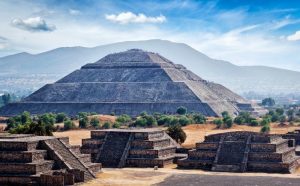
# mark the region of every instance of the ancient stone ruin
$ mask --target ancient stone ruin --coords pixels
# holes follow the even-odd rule
[[[285,139],[293,139],[295,144],[296,150],[295,148],[296,154],[296,155],[300,156],[300,130],[294,130],[296,131],[289,132],[286,134],[285,134],[281,136]]]
[[[283,173],[292,173],[298,166],[299,157],[295,155],[295,147],[293,147],[293,141],[284,139],[280,136],[263,134],[251,132],[230,132],[206,136],[204,142],[198,143],[196,145],[196,149],[188,151],[188,158],[180,160],[178,160],[178,166],[182,168],[196,168],[215,171],[236,172],[260,172]]]
[[[241,111],[247,111],[256,114],[263,112],[261,108],[251,104],[240,96],[234,93],[221,85],[204,80],[199,77],[181,65],[177,65],[156,53],[148,52],[136,49],[132,49],[125,52],[111,54],[106,56],[95,63],[85,65],[79,70],[73,72],[55,83],[46,85],[18,103],[12,103],[0,109],[0,115],[5,116],[10,116],[19,114],[24,111],[28,111],[33,114],[40,114],[50,112],[58,113],[63,112],[69,115],[75,115],[79,112],[95,112],[103,114],[109,114],[114,113],[118,115],[123,114],[128,114],[134,117],[144,111],[151,114],[155,112],[166,113],[175,113],[178,107],[185,106],[189,112],[196,112],[201,113],[207,116],[220,116],[223,111],[227,111],[231,114],[235,114]]]
[[[168,164],[173,163],[175,156],[175,151],[178,144],[169,137],[164,131],[157,129],[111,129],[107,130],[99,130],[91,131],[91,139],[83,139],[82,144],[81,151],[82,153],[91,154],[92,160],[94,162],[101,162],[103,167],[154,167],[154,166],[163,167]]]
[[[87,154],[81,154],[80,151],[79,146],[73,146],[69,145],[68,138],[57,138],[50,136],[19,135],[18,135],[0,135],[0,185],[33,185],[54,186],[72,185],[79,182],[83,182],[95,178],[95,173],[101,170],[101,164],[95,163],[91,163],[90,159],[92,158]]]

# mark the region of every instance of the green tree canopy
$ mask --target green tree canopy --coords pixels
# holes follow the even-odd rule
[[[184,143],[184,142],[186,139],[186,134],[179,125],[176,125],[168,127],[167,131],[168,135],[178,143],[180,144]]]
[[[262,105],[265,106],[271,107],[275,105],[275,100],[274,99],[269,97],[270,98],[266,98],[262,100]]]

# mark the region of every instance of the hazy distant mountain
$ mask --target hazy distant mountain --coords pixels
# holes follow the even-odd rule
[[[66,47],[60,48],[34,55],[26,53],[21,53],[0,58],[0,91],[1,89],[1,77],[5,79],[6,75],[13,77],[13,74],[28,76],[28,74],[33,74],[37,75],[35,78],[29,79],[31,83],[29,86],[33,86],[33,82],[37,81],[37,85],[32,89],[35,89],[41,85],[38,80],[39,74],[47,75],[50,75],[49,82],[54,82],[53,77],[62,77],[85,64],[95,62],[107,54],[122,51],[129,49],[136,48],[156,52],[176,63],[184,65],[202,78],[222,84],[239,93],[247,92],[251,91],[261,93],[300,93],[300,72],[286,70],[275,68],[260,66],[237,66],[225,61],[213,59],[185,44],[172,42],[163,40],[149,40],[145,41],[133,41],[123,42],[100,46],[92,48],[78,47]],[[17,86],[14,84],[9,84],[4,87],[10,91],[9,86]],[[27,80],[23,81],[22,85],[26,86]]]

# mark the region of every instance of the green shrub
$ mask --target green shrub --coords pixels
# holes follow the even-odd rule
[[[130,116],[125,114],[122,115],[118,117],[117,117],[116,121],[123,124],[126,123],[130,122],[132,120]]]
[[[140,116],[144,117],[144,116],[148,115],[146,111],[144,111],[140,113]]]
[[[98,128],[100,126],[100,122],[98,118],[97,117],[93,117],[90,122],[90,125],[94,127],[94,128]]]
[[[197,124],[202,124],[206,123],[206,117],[204,115],[200,114],[194,114],[193,113],[192,118],[196,125]]]
[[[223,121],[226,127],[227,128],[231,128],[233,124],[232,118],[231,117],[227,117],[227,119],[226,117],[224,121]]]
[[[172,117],[170,123],[170,125],[178,125],[179,123],[179,119],[176,117]]]
[[[221,114],[223,118],[226,118],[230,116],[228,112],[229,111],[223,111]]]
[[[68,130],[76,128],[75,127],[75,126],[74,122],[69,119],[66,119],[64,122],[64,130]]]
[[[82,128],[87,128],[88,126],[88,117],[87,116],[83,116],[79,118],[79,127]]]
[[[105,122],[102,126],[102,128],[106,129],[110,129],[111,127],[111,123],[109,122]]]
[[[269,124],[270,122],[268,119],[264,118],[260,123],[261,126],[264,126]]]
[[[223,124],[223,120],[221,119],[215,119],[214,118],[213,123],[217,125],[217,128],[221,128]]]
[[[185,116],[181,116],[178,121],[181,126],[185,126],[191,123],[190,119]]]
[[[176,125],[168,127],[167,132],[168,135],[178,143],[180,144],[184,143],[184,142],[186,139],[186,135],[185,133],[179,125]]]
[[[65,113],[58,113],[56,116],[56,123],[62,123],[66,118],[67,117]]]
[[[121,126],[122,125],[118,122],[114,122],[114,125],[113,123],[112,128],[120,128]]]
[[[144,117],[146,120],[146,124],[148,127],[152,127],[157,126],[157,122],[155,118],[155,117],[148,115]]]
[[[264,133],[269,133],[270,129],[270,125],[268,124],[263,126],[262,125],[261,132]]]
[[[112,111],[110,115],[112,116],[115,116],[115,113],[113,112]]]
[[[18,125],[17,127],[10,129],[10,131],[8,132],[15,134],[34,134],[40,136],[52,136],[53,134],[54,126],[50,125],[45,125],[44,123],[35,121],[33,122],[28,122],[25,124]]]
[[[141,117],[139,118],[137,118],[134,124],[135,126],[140,127],[146,127],[147,125],[147,120],[145,118]]]
[[[164,115],[162,115],[157,121],[158,125],[170,125],[173,118],[172,116]]]
[[[54,125],[56,121],[56,115],[51,113],[46,113],[44,114],[39,116],[39,120],[41,120],[44,124],[49,125]]]
[[[24,124],[28,122],[31,122],[31,117],[29,112],[25,111],[21,114],[21,123]]]
[[[185,115],[187,112],[187,108],[182,106],[180,106],[179,108],[178,106],[176,113],[177,111],[177,114],[181,115]]]
[[[251,126],[258,126],[259,124],[259,122],[255,119],[256,120],[252,120],[250,123]]]
[[[241,125],[245,123],[245,121],[243,117],[239,116],[238,116],[234,119],[234,123],[239,124],[237,125]]]

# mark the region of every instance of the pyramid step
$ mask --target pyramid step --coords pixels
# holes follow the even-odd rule
[[[34,151],[0,151],[0,162],[6,162],[23,163],[27,163],[40,161],[46,158],[47,156],[47,151],[45,150],[36,150]]]
[[[214,165],[213,165],[211,170],[213,171],[220,172],[240,172],[241,170],[241,164],[235,164],[237,165],[230,164],[232,165],[226,165],[216,164]]]
[[[32,163],[5,163],[1,162],[0,165],[0,174],[12,174],[16,175],[21,174],[25,174],[32,175],[37,174],[42,172],[46,172],[53,169],[54,165],[54,161],[49,160],[45,160],[43,161]]]

